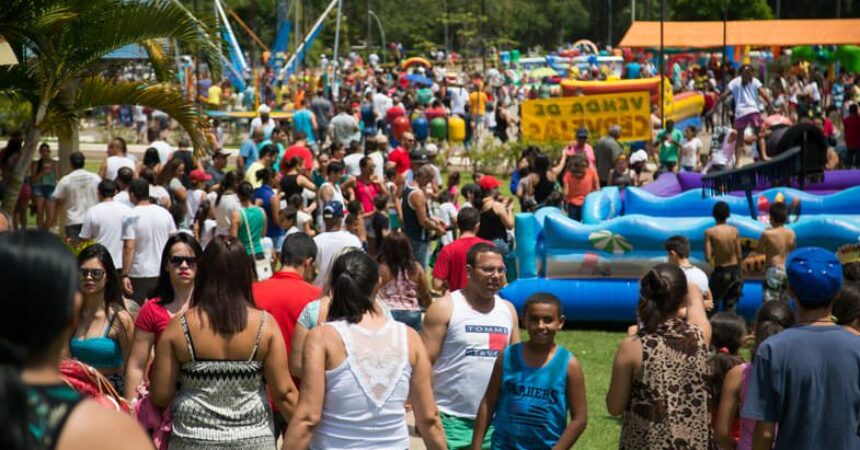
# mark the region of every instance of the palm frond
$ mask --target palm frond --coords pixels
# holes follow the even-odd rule
[[[151,39],[142,43],[142,47],[145,48],[149,55],[149,62],[155,74],[157,80],[163,82],[169,81],[174,77],[173,62],[171,57],[165,54],[164,49],[163,40]]]
[[[91,77],[81,81],[75,103],[75,113],[79,115],[84,111],[95,107],[121,104],[130,105],[139,105],[161,110],[177,121],[189,135],[195,148],[195,153],[199,156],[205,155],[208,145],[209,124],[207,119],[199,114],[198,110],[194,104],[187,102],[182,92],[170,84],[164,83],[153,84],[142,82],[116,82],[107,80],[101,77]],[[62,119],[62,115],[58,115],[57,119]]]
[[[199,49],[209,63],[215,76],[220,72],[220,55],[218,47],[209,36],[209,26],[197,18],[176,0],[153,0],[145,2],[131,2],[120,0],[99,0],[92,2],[86,13],[82,13],[74,28],[62,37],[62,44],[56,47],[67,50],[64,70],[68,76],[79,75],[83,69],[91,66],[105,55],[124,46],[135,43],[142,44],[152,39],[163,38],[175,39],[184,44]]]

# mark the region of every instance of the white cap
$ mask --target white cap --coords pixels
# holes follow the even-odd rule
[[[645,150],[639,150],[636,151],[631,154],[629,160],[630,164],[635,164],[639,162],[643,162],[647,160],[647,154]]]
[[[263,114],[268,114],[270,113],[270,109],[267,105],[263,104],[261,105],[260,105],[258,109],[258,113]]]
[[[424,150],[427,155],[430,156],[436,156],[438,153],[438,146],[433,143],[429,143],[424,146]]]

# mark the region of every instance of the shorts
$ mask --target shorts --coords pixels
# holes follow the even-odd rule
[[[430,242],[426,241],[422,241],[410,240],[413,248],[413,252],[417,261],[421,264],[422,268],[426,268],[428,266],[430,254],[429,250]]]
[[[757,112],[746,115],[735,119],[734,124],[734,129],[737,130],[740,136],[743,136],[743,132],[747,127],[751,127],[757,130],[763,125],[761,115]]]
[[[731,266],[723,266],[714,268],[709,279],[709,288],[712,294],[715,307],[718,310],[721,303],[725,304],[723,310],[732,309],[741,295],[743,287],[743,280],[740,265],[733,265]]]
[[[392,310],[391,311],[392,318],[396,321],[404,324],[412,328],[416,331],[421,331],[422,327],[422,314],[421,310]]]
[[[765,279],[762,286],[763,300],[764,302],[781,300],[782,301],[789,301],[788,290],[787,275],[784,267],[771,266],[767,269]]]
[[[473,431],[475,423],[474,419],[463,418],[446,414],[440,412],[441,420],[449,450],[457,450],[470,448]],[[488,450],[491,448],[491,440],[494,428],[490,425],[485,435],[481,449]]]
[[[55,185],[33,185],[32,188],[32,197],[39,197],[51,200],[55,189]]]

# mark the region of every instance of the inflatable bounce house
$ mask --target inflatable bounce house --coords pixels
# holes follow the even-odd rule
[[[738,228],[744,253],[745,283],[737,312],[751,320],[762,301],[763,257],[747,257],[756,248],[762,232],[769,226],[767,215],[769,205],[774,202],[786,202],[790,212],[788,227],[796,233],[798,246],[821,246],[842,256],[859,254],[860,237],[860,170],[817,172],[818,182],[806,183],[811,165],[800,147],[796,147],[772,164],[789,164],[802,169],[778,187],[768,187],[778,183],[766,182],[761,174],[771,169],[771,162],[757,163],[739,170],[702,177],[698,174],[667,174],[651,185],[641,188],[629,187],[622,191],[615,187],[607,187],[586,196],[582,222],[571,220],[558,208],[543,208],[534,213],[517,214],[515,231],[517,278],[502,291],[501,295],[520,307],[532,293],[550,291],[562,300],[565,316],[573,321],[634,322],[639,297],[638,280],[654,265],[668,259],[662,243],[672,235],[685,235],[691,242],[691,262],[709,273],[711,269],[703,254],[705,230],[715,224],[710,212],[717,201],[726,201],[732,213],[728,223]]]

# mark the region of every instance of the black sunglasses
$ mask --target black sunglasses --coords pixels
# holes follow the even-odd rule
[[[168,259],[170,264],[176,266],[181,266],[183,262],[188,266],[192,266],[196,264],[196,257],[190,256],[172,256]]]
[[[90,277],[95,281],[99,281],[104,278],[106,274],[105,270],[101,269],[93,269],[79,268],[79,275],[81,279],[86,279]]]

